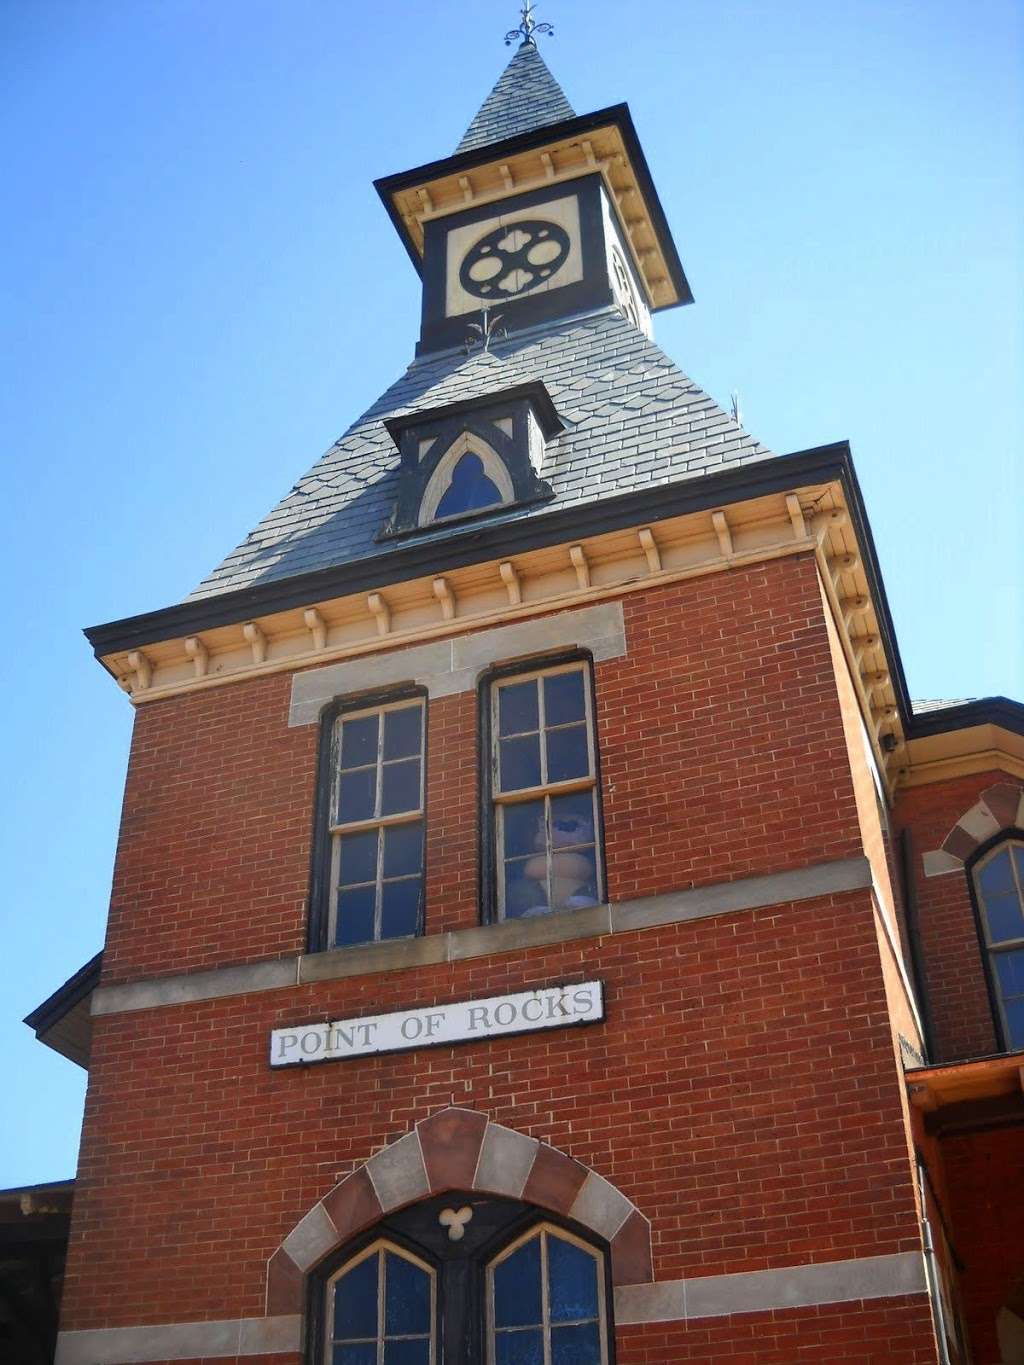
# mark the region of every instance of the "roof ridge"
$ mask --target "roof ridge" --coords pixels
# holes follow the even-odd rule
[[[456,149],[456,154],[467,152],[546,126],[575,117],[575,111],[531,39],[520,45],[472,120]]]

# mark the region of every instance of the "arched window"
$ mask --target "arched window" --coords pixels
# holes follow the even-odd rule
[[[437,521],[468,515],[515,501],[515,492],[511,476],[504,462],[488,444],[473,433],[464,431],[450,445],[434,470],[423,492],[418,515],[418,525],[425,526]]]
[[[607,1250],[524,1202],[465,1192],[446,1192],[389,1215],[349,1248],[340,1251],[313,1274],[310,1288],[311,1340],[315,1365],[537,1365],[608,1365],[611,1347],[611,1294]]]
[[[544,1224],[521,1237],[495,1259],[488,1271],[488,1365],[602,1365],[607,1359],[602,1258],[593,1248],[561,1229]]]
[[[440,519],[483,509],[501,503],[502,499],[497,486],[486,474],[480,457],[476,453],[468,452],[461,457],[452,474],[451,480],[437,507],[436,518]]]
[[[996,845],[972,867],[972,876],[977,898],[982,936],[987,955],[993,996],[998,1012],[1004,1046],[1009,1050],[1024,1048],[1024,839],[1011,838]]]
[[[342,1266],[328,1282],[327,1291],[325,1358],[332,1365],[433,1365],[435,1358],[436,1316],[435,1274],[431,1267],[390,1243],[382,1241],[373,1244]]]

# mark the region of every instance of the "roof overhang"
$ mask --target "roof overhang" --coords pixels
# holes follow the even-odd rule
[[[422,272],[425,222],[474,206],[506,198],[511,191],[523,191],[601,171],[653,312],[694,301],[626,103],[589,113],[374,181],[375,185],[417,271]]]
[[[917,786],[975,773],[999,770],[1024,779],[1024,705],[1005,697],[984,698],[911,717],[907,733],[908,770],[904,785]]]
[[[422,575],[434,574],[614,530],[797,488],[837,480],[843,484],[860,536],[865,538],[872,581],[882,591],[873,545],[847,442],[840,442],[724,470],[586,503],[552,507],[539,514],[465,530],[418,544],[412,542],[335,566],[260,583],[84,629],[98,659],[225,626],[242,625],[254,616],[300,609],[310,603],[373,590]],[[895,639],[887,606],[883,603],[886,638]],[[900,672],[901,704],[909,715],[909,698]]]
[[[912,1107],[924,1115],[926,1131],[938,1136],[997,1127],[1024,1125],[1024,1050],[1011,1053],[908,1070],[905,1077]]]
[[[23,1022],[33,1029],[38,1040],[82,1067],[88,1069],[91,1041],[91,1019],[90,1008],[92,993],[99,984],[102,956],[100,951],[26,1017]]]

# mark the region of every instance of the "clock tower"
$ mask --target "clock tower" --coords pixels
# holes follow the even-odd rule
[[[627,107],[621,104],[578,117],[536,48],[533,29],[524,21],[522,42],[451,157],[377,181],[377,188],[424,283],[419,355],[462,345],[481,312],[501,313],[500,325],[507,334],[602,307],[616,306],[648,337],[652,312],[693,301]]]

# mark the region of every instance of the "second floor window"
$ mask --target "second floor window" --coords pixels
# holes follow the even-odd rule
[[[330,868],[327,923],[329,946],[345,946],[415,935],[422,931],[424,804],[424,705],[420,697],[367,709],[344,711],[335,719],[331,743],[331,781],[328,822]]]
[[[979,907],[982,935],[987,954],[992,992],[997,1009],[1004,1047],[1013,1050],[1024,1048],[1024,840],[1012,839],[998,845],[973,867],[973,879]]]
[[[495,919],[529,918],[558,909],[579,908],[600,903],[604,894],[600,839],[600,812],[589,662],[578,661],[499,678],[490,682],[490,789]]]

